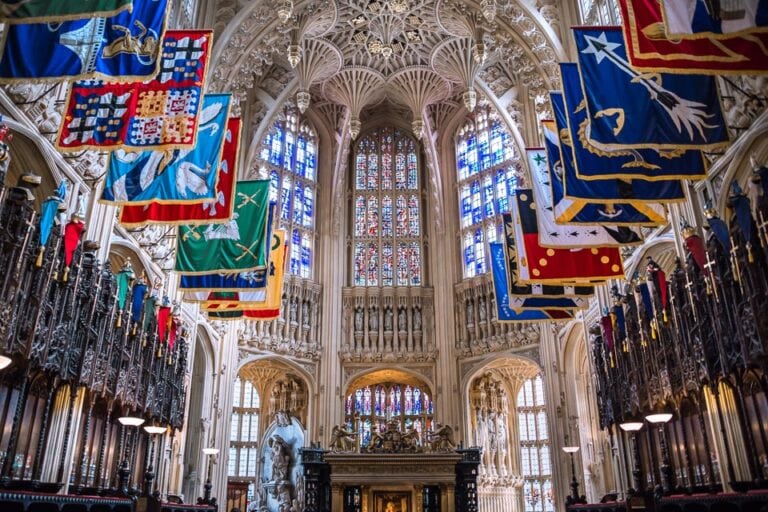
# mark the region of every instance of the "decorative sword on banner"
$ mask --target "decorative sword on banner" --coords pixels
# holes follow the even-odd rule
[[[628,61],[614,51],[620,44],[608,41],[604,32],[600,36],[596,37],[584,34],[589,46],[580,52],[584,54],[594,54],[598,64],[606,57],[622,71],[631,77],[631,82],[643,85],[648,91],[652,100],[662,106],[680,132],[685,128],[690,139],[694,137],[693,130],[697,130],[703,139],[707,139],[703,130],[716,128],[716,125],[707,124],[706,119],[713,117],[704,110],[705,104],[683,98],[676,93],[664,88],[661,84],[661,77],[659,73],[653,74],[639,73],[633,69]]]

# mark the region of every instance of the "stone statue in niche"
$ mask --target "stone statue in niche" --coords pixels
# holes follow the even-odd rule
[[[466,309],[466,317],[467,325],[471,325],[474,324],[474,313],[473,302],[472,300],[468,300],[465,307]]]
[[[273,435],[268,442],[270,449],[270,453],[272,465],[271,483],[279,484],[288,480],[288,473],[290,462],[290,451],[289,447],[283,438],[279,435]]]
[[[387,306],[384,313],[384,331],[392,331],[393,327],[393,313],[391,307]]]
[[[413,331],[420,331],[422,327],[422,322],[421,311],[419,307],[413,309],[412,317],[413,325]]]
[[[292,298],[290,302],[290,321],[294,323],[297,322],[298,307],[296,298]]]
[[[478,307],[479,319],[482,323],[483,322],[485,321],[487,317],[486,298],[483,296],[481,296],[478,301]]]
[[[355,310],[354,317],[354,321],[355,331],[362,331],[363,329],[363,311],[361,307],[356,307]]]
[[[369,331],[373,332],[377,332],[379,327],[378,310],[376,306],[372,306],[369,312]]]
[[[398,330],[401,331],[406,331],[407,327],[407,321],[405,309],[404,307],[400,307],[398,311]]]
[[[305,327],[307,327],[310,325],[309,310],[309,305],[308,301],[303,301],[302,304],[302,322]]]

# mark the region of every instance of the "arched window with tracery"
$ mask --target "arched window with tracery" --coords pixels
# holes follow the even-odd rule
[[[489,105],[479,105],[458,130],[456,152],[458,192],[462,255],[464,277],[468,278],[485,273],[489,268],[487,243],[500,240],[501,235],[501,214],[510,212],[510,199],[517,186],[517,177],[520,171],[518,155],[510,134],[496,112]]]
[[[231,419],[230,444],[228,462],[228,477],[233,478],[253,478],[257,476],[258,460],[259,420],[260,410],[260,398],[259,394],[251,382],[238,377],[234,382],[232,399],[233,407]]]
[[[434,430],[434,407],[431,393],[426,387],[414,384],[394,382],[383,382],[354,388],[347,396],[345,402],[345,418],[347,429],[358,434],[362,448],[368,446],[373,431],[381,433],[387,430],[387,424],[394,420],[397,424],[400,432],[407,432],[412,429],[419,433],[419,443],[426,443],[428,439],[426,433]]]
[[[318,138],[315,130],[291,107],[287,107],[281,116],[273,125],[263,141],[259,155],[263,172],[271,179],[270,200],[275,202],[275,215],[278,219],[279,227],[287,230],[290,240],[289,273],[304,278],[311,277],[314,254],[315,222],[317,187],[317,158]]]
[[[424,280],[423,259],[423,238],[420,161],[417,143],[411,136],[396,128],[384,127],[368,133],[354,146],[352,248],[352,282],[354,286],[421,286]]]
[[[579,0],[579,5],[581,20],[583,24],[590,25],[621,25],[622,22],[621,13],[617,0]]]
[[[525,381],[518,394],[517,401],[517,414],[518,418],[521,461],[521,468],[524,481],[523,493],[524,507],[525,512],[547,512],[554,511],[554,502],[552,488],[552,478],[551,457],[545,398],[542,377],[539,375]]]

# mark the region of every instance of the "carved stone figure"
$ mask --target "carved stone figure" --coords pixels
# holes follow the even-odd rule
[[[485,321],[487,317],[486,298],[483,296],[481,296],[478,301],[478,309],[479,319],[482,323],[483,322]]]
[[[407,319],[405,309],[405,308],[400,307],[398,313],[398,330],[401,331],[406,331],[407,327]]]
[[[375,306],[370,309],[369,314],[369,332],[377,332],[379,327],[378,320],[379,322],[378,315],[378,310]]]
[[[456,445],[453,439],[453,430],[450,426],[446,425],[441,426],[437,424],[435,425],[439,428],[430,434],[429,439],[430,448],[434,452],[440,452],[451,451],[455,449]]]
[[[357,434],[346,429],[345,425],[337,425],[333,427],[331,436],[332,436],[329,446],[330,450],[336,452],[347,452],[354,451],[356,443],[355,442],[355,437]]]
[[[413,309],[413,330],[416,331],[420,331],[422,327],[422,324],[421,309],[417,307]]]
[[[392,331],[393,327],[393,313],[391,307],[387,306],[384,313],[384,331]]]
[[[269,446],[271,450],[272,473],[270,482],[277,483],[288,481],[288,473],[290,461],[290,451],[288,446],[284,439],[279,435],[275,435],[269,439]]]
[[[358,307],[356,309],[355,307],[354,317],[354,321],[355,331],[362,331],[363,329],[363,312],[362,308]]]

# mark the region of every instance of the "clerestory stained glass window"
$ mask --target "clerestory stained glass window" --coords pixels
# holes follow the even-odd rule
[[[488,269],[487,243],[499,240],[501,236],[501,214],[509,212],[511,197],[517,186],[517,178],[520,172],[519,156],[512,139],[503,122],[489,105],[479,105],[458,132],[456,152],[459,209],[464,277],[472,277],[485,273]]]
[[[423,255],[419,160],[416,141],[398,129],[386,127],[370,133],[360,139],[355,148],[354,160],[353,225],[353,263],[352,273],[354,286],[421,286],[423,279],[422,259]]]
[[[554,512],[554,501],[552,491],[552,476],[550,446],[548,432],[545,398],[542,377],[540,375],[525,381],[517,397],[517,414],[518,418],[522,474],[524,479],[523,491],[525,512]]]
[[[278,218],[279,227],[286,229],[290,238],[289,273],[305,278],[311,277],[314,253],[317,167],[317,151],[318,143],[317,134],[311,126],[299,118],[298,112],[289,107],[274,124],[262,143],[260,154],[261,164],[271,180],[270,199],[276,203],[275,213]]]

